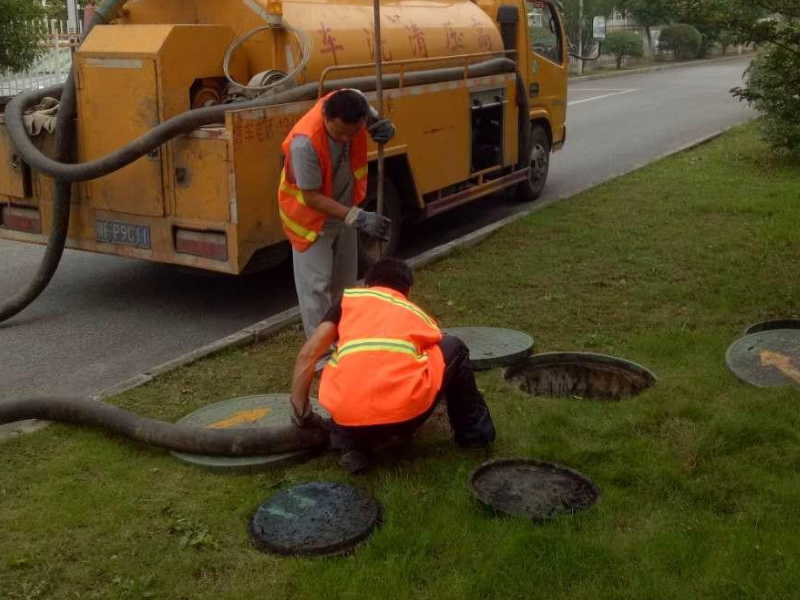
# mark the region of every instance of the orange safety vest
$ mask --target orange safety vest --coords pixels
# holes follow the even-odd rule
[[[282,143],[282,149],[285,159],[278,192],[279,213],[284,231],[293,248],[301,252],[307,250],[316,240],[326,221],[326,215],[306,205],[302,190],[297,186],[291,166],[291,156],[290,145],[295,135],[304,135],[309,138],[319,160],[322,177],[321,193],[332,198],[333,190],[333,167],[330,154],[328,135],[324,125],[323,103],[332,94],[328,94],[318,100],[316,104],[296,123]],[[350,163],[354,178],[354,190],[353,205],[356,206],[362,203],[366,196],[368,167],[367,160],[367,145],[366,128],[362,129],[350,142]]]
[[[329,412],[337,424],[348,426],[366,426],[403,422],[418,416],[431,407],[441,387],[445,368],[444,357],[438,344],[443,336],[434,320],[400,293],[390,288],[376,286],[367,288],[352,288],[344,291],[337,346],[322,374],[319,395],[320,402]]]

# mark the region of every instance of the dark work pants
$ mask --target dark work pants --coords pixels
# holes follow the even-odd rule
[[[331,422],[331,444],[334,449],[367,451],[372,447],[384,443],[392,437],[408,437],[428,419],[439,402],[446,398],[448,418],[454,433],[455,442],[460,446],[475,447],[485,446],[495,440],[495,431],[492,419],[484,399],[477,387],[469,359],[469,350],[458,337],[446,335],[440,343],[445,363],[445,370],[441,389],[431,407],[417,417],[404,422],[370,426],[344,426]]]

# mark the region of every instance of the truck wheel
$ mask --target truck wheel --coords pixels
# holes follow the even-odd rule
[[[543,125],[533,124],[531,128],[531,147],[530,168],[528,180],[518,185],[515,190],[515,196],[518,201],[527,202],[536,200],[542,194],[548,175],[551,146],[548,134]]]
[[[358,245],[359,273],[363,273],[381,257],[393,255],[399,246],[402,224],[402,210],[399,195],[396,188],[390,179],[386,178],[384,182],[384,213],[391,221],[389,232],[389,241],[385,242],[377,240],[359,232]],[[370,178],[367,197],[360,207],[368,211],[375,211],[377,207],[377,182]]]

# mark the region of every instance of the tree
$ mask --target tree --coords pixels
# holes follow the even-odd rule
[[[762,53],[753,62],[746,74],[745,86],[731,90],[735,97],[748,102],[763,114],[762,130],[767,140],[775,147],[800,156],[800,124],[796,116],[800,113],[800,4],[793,0],[734,0],[725,25],[738,33],[742,41],[762,45]]]
[[[632,15],[639,25],[644,28],[651,54],[653,53],[652,32],[653,27],[670,23],[673,21],[676,13],[675,10],[674,0],[620,0],[619,7],[627,11]]]
[[[615,56],[617,69],[621,69],[623,61],[625,57],[641,57],[643,54],[643,41],[637,33],[629,31],[619,31],[608,34],[606,38],[601,44],[602,52],[611,54]]]
[[[698,30],[692,26],[687,24],[675,24],[664,28],[661,32],[659,40],[659,46],[664,49],[673,52],[675,59],[688,59],[697,58],[700,47],[702,43],[702,36]]]
[[[563,12],[567,34],[570,40],[573,44],[577,45],[578,39],[582,39],[585,46],[592,37],[593,16],[606,16],[610,15],[616,3],[614,0],[584,0],[583,15],[583,20],[581,24],[579,17],[580,11],[579,4],[580,0],[565,0],[563,3]]]
[[[40,21],[44,14],[42,6],[33,0],[0,0],[0,71],[22,71],[33,63],[44,50],[42,43],[45,33]]]

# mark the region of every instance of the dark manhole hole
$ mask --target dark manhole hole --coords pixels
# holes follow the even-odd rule
[[[529,459],[501,459],[481,464],[470,476],[470,486],[476,498],[496,511],[510,515],[526,517],[539,521],[546,520],[565,513],[569,514],[590,507],[600,498],[600,491],[590,479],[578,472],[560,465]]]
[[[477,370],[484,370],[496,367],[510,365],[530,354],[534,341],[530,335],[520,331],[502,328],[484,327],[456,327],[443,329],[443,333],[455,336],[461,339],[469,349],[472,367]]]
[[[258,508],[250,522],[250,532],[258,548],[264,551],[289,555],[331,555],[346,553],[371,533],[380,521],[382,508],[372,497],[349,485],[330,482],[313,482],[291,487],[276,494]]]
[[[636,395],[655,384],[656,378],[653,373],[641,365],[616,357],[592,353],[564,352],[553,352],[534,355],[508,368],[505,374],[507,380],[517,384],[521,390],[536,396],[572,396],[607,399],[618,399],[623,397]]]
[[[178,420],[178,424],[215,428],[241,428],[272,427],[281,428],[291,424],[291,409],[290,394],[268,394],[233,398],[203,407]],[[221,470],[238,469],[246,470],[284,465],[302,461],[318,453],[319,449],[304,449],[296,451],[252,457],[227,457],[200,455],[178,452],[171,452],[175,457],[187,462],[208,468]],[[329,417],[327,412],[312,398],[313,409],[325,418]]]
[[[744,335],[748,335],[764,331],[778,329],[800,329],[800,319],[777,319],[775,320],[771,320],[760,322],[749,326],[744,330]]]
[[[789,385],[800,386],[800,329],[768,329],[739,338],[727,349],[726,362],[735,375],[744,381],[758,387],[776,387]]]

